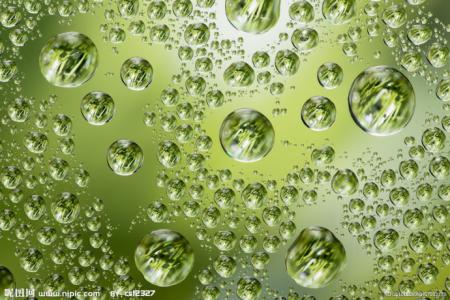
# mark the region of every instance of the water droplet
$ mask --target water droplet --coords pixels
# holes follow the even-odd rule
[[[238,280],[236,293],[241,300],[257,300],[260,295],[262,290],[262,286],[260,282],[255,278],[251,277],[244,277]]]
[[[138,91],[143,90],[149,86],[153,79],[153,69],[151,64],[146,60],[140,57],[132,57],[125,61],[122,65],[120,73],[121,79],[125,86],[131,90]]]
[[[87,81],[93,76],[98,64],[98,52],[96,47],[90,38],[80,33],[74,32],[67,32],[56,35],[48,41],[41,51],[39,59],[40,68],[41,72],[48,82],[56,86],[69,88],[78,87]]]
[[[322,86],[326,89],[334,89],[336,88],[342,83],[344,74],[342,69],[338,64],[334,63],[326,63],[322,65],[318,69],[317,73],[317,77],[320,84]]]
[[[340,170],[336,172],[332,179],[331,185],[334,192],[341,195],[350,195],[354,194],[357,190],[359,185],[359,182],[357,177],[355,173],[349,169],[344,169],[346,170]]]
[[[81,112],[86,121],[90,124],[99,126],[108,123],[112,118],[114,114],[114,102],[111,96],[103,92],[99,92],[90,92],[84,96],[81,102]]]
[[[254,82],[255,78],[255,72],[251,66],[244,62],[237,62],[230,65],[225,71],[223,76],[226,83],[233,87],[248,87]]]
[[[358,126],[371,135],[380,136],[386,136],[396,134],[406,127],[414,114],[415,104],[415,96],[413,88],[408,79],[400,72],[393,68],[382,66],[375,66],[367,69],[363,72],[359,74],[353,83],[349,93],[349,101],[350,111],[354,120]]]
[[[269,153],[273,146],[275,133],[271,123],[263,114],[251,109],[238,109],[227,116],[223,122],[220,131],[220,139],[222,147],[229,156],[238,161],[245,162],[254,162],[259,160],[266,156]]]
[[[230,23],[237,29],[245,32],[257,34],[263,33],[271,29],[278,21],[280,13],[280,0],[226,0],[225,5],[226,15]]]
[[[324,18],[333,24],[338,25],[344,24],[350,21],[355,14],[355,0],[324,0],[322,4],[322,11]]]
[[[67,192],[63,192],[51,205],[51,211],[53,216],[57,222],[64,224],[68,224],[73,222],[78,217],[80,210],[80,206],[78,198],[74,195]]]
[[[291,278],[295,280],[297,284],[307,288],[320,288],[325,286],[331,282],[341,271],[345,265],[346,253],[342,244],[335,236],[332,232],[325,228],[321,227],[308,227],[302,231],[293,243],[288,250],[285,263],[288,274]]]
[[[309,128],[315,131],[321,131],[329,129],[335,121],[336,117],[336,109],[334,103],[326,97],[319,96],[315,96],[307,100],[304,104],[301,111],[301,117],[304,124]]]
[[[143,152],[139,145],[129,140],[118,140],[113,143],[109,146],[107,153],[107,161],[109,166],[114,173],[121,176],[129,176],[133,174],[142,166],[144,158]]]
[[[135,253],[135,262],[138,269],[144,276],[147,281],[159,287],[164,287],[176,285],[186,279],[192,269],[194,261],[194,255],[193,250],[188,241],[180,233],[167,229],[160,229],[145,235],[137,247]]]

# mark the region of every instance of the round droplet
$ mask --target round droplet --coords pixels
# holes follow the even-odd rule
[[[382,66],[375,66],[367,69],[358,75],[351,87],[349,94],[349,106],[352,117],[358,126],[371,135],[380,136],[386,136],[395,134],[399,132],[408,125],[414,113],[415,105],[415,96],[413,88],[408,79],[400,72],[393,68]]]
[[[190,24],[186,29],[184,33],[184,37],[187,44],[189,45],[193,45],[195,46],[204,44],[208,42],[210,36],[210,32],[208,26],[202,23],[198,23],[196,24]]]
[[[165,167],[168,168],[172,168],[176,166],[180,160],[181,158],[181,152],[178,146],[174,143],[170,141],[164,141],[159,144],[158,157],[159,162]]]
[[[300,64],[300,60],[297,54],[289,50],[284,50],[282,51],[278,51],[275,58],[275,66],[278,72],[282,75],[287,76],[291,76],[297,73]]]
[[[246,186],[241,195],[242,200],[247,208],[252,209],[257,209],[263,206],[263,205],[266,201],[267,197],[267,191],[265,187],[261,183],[257,182],[256,182]]]
[[[6,168],[5,166],[1,175],[1,181],[3,185],[6,189],[10,189],[12,190],[17,188],[22,182],[22,173],[20,169],[15,166],[7,166]]]
[[[128,19],[135,17],[136,17],[139,11],[139,0],[119,0],[117,4],[119,13],[123,18]]]
[[[322,65],[318,69],[317,73],[317,77],[320,84],[322,86],[326,89],[334,89],[336,88],[342,83],[344,74],[342,69],[338,64],[334,63],[326,63]]]
[[[10,289],[14,289],[15,287],[15,282],[14,277],[10,270],[4,266],[0,266],[0,299],[5,300],[10,298],[5,296],[5,290]]]
[[[433,43],[430,47],[427,54],[427,58],[431,65],[436,68],[441,68],[445,66],[448,62],[449,61],[450,51],[448,47],[440,43]]]
[[[374,236],[374,243],[375,247],[381,251],[386,252],[391,250],[395,248],[397,245],[399,241],[399,234],[396,230],[392,229],[388,228],[390,229],[385,229],[377,231]]]
[[[78,87],[87,81],[93,76],[98,64],[98,52],[96,47],[90,38],[80,33],[74,32],[65,32],[57,35],[49,40],[42,49],[40,54],[39,61],[41,72],[48,82],[56,86],[69,88]]]
[[[421,264],[418,269],[417,274],[420,279],[424,284],[429,285],[433,284],[437,279],[439,273],[439,269],[437,267],[430,263],[425,263],[427,264]]]
[[[229,278],[235,273],[236,269],[236,262],[232,257],[225,255],[219,255],[215,260],[213,264],[214,270],[223,278]]]
[[[137,247],[135,253],[135,262],[138,269],[144,276],[147,281],[159,287],[165,287],[175,285],[186,279],[192,269],[194,262],[194,255],[193,250],[189,242],[180,233],[167,229],[160,229],[145,235]]]
[[[122,65],[120,73],[121,79],[125,86],[131,90],[138,91],[143,90],[149,86],[153,79],[153,69],[151,64],[146,60],[140,57],[132,57],[125,61]]]
[[[307,288],[320,288],[325,286],[331,282],[341,271],[345,265],[346,255],[345,249],[341,242],[337,239],[333,233],[327,229],[322,227],[309,227],[304,229],[293,243],[288,250],[285,262],[288,275],[298,284]]]
[[[147,15],[150,20],[155,19],[159,20],[164,18],[167,12],[167,6],[164,1],[160,0],[156,0],[151,2],[148,6],[147,11]]]
[[[19,260],[19,262],[21,266],[25,271],[30,272],[37,272],[43,264],[44,263],[44,259],[42,253],[38,250],[34,248],[28,248],[20,253]]]
[[[292,20],[299,22],[301,24],[305,24],[309,23],[314,20],[314,8],[308,1],[304,0],[300,0],[290,5],[289,10],[289,16],[290,16]]]
[[[444,149],[445,145],[446,137],[445,133],[439,128],[437,127],[433,127],[435,128],[430,128],[424,131],[423,135],[422,136],[422,143],[426,150],[432,153],[436,153],[439,152]]]
[[[446,102],[450,101],[450,78],[446,78],[448,79],[442,79],[438,84],[436,88],[436,96],[442,101]]]
[[[304,52],[308,52],[312,50],[318,45],[319,40],[319,36],[317,31],[311,28],[304,28],[302,29],[297,29],[292,33],[291,40],[292,44],[294,45],[297,50]]]
[[[176,17],[185,17],[189,16],[192,12],[193,10],[193,6],[191,1],[189,0],[175,0],[173,4],[172,5],[172,9]]]
[[[355,14],[355,0],[324,0],[322,4],[322,13],[325,19],[333,24],[338,25],[344,24],[350,21]]]
[[[108,123],[112,118],[114,114],[114,102],[111,96],[103,92],[90,92],[84,96],[81,102],[81,112],[86,121],[90,124],[99,126]]]
[[[78,198],[74,195],[67,192],[63,192],[56,201],[52,202],[51,206],[51,210],[52,214],[56,221],[63,224],[67,224],[72,223],[76,219],[79,214],[80,210],[80,206]]]
[[[323,131],[331,127],[335,121],[336,117],[336,110],[335,106],[333,102],[327,98],[322,96],[316,96],[307,100],[304,104],[301,111],[301,118],[304,124],[309,128],[315,131]]]
[[[358,179],[356,175],[353,171],[349,169],[344,169],[346,170],[340,170],[336,172],[332,179],[331,183],[333,191],[338,194],[343,195],[351,195],[355,193],[358,189],[359,183]]]
[[[129,140],[117,140],[108,148],[107,155],[107,161],[109,166],[117,175],[124,176],[129,176],[133,174],[142,166],[144,158],[143,152],[139,145]]]
[[[426,25],[422,24],[418,24],[411,26],[407,33],[408,38],[414,45],[418,46],[423,44],[430,40],[432,36],[432,29]]]
[[[29,132],[26,136],[24,140],[25,147],[31,152],[34,153],[44,153],[47,148],[48,143],[48,139],[46,135],[38,132]]]
[[[251,277],[243,277],[239,281],[238,280],[236,293],[241,300],[257,300],[260,295],[262,290],[262,286],[260,282],[255,278]]]
[[[406,9],[399,5],[394,5],[390,6],[385,9],[382,15],[382,19],[385,24],[391,28],[395,29],[399,28],[405,24],[407,20],[407,14]]]
[[[223,76],[225,81],[229,86],[234,87],[248,87],[254,82],[255,78],[255,72],[251,66],[244,62],[237,62],[230,65],[225,71]]]
[[[226,0],[225,5],[225,9],[226,15],[230,23],[238,30],[250,33],[258,34],[263,33],[271,29],[278,21],[280,13],[280,0]]]
[[[275,134],[271,123],[264,115],[257,111],[245,108],[236,110],[227,116],[223,122],[220,131],[220,141],[223,149],[229,156],[238,161],[243,162],[254,162],[259,160],[266,156],[271,150],[273,146]]]

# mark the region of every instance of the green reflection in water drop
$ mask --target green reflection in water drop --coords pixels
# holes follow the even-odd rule
[[[157,286],[164,287],[175,285],[183,281],[189,274],[193,266],[194,260],[194,255],[193,250],[188,241],[180,233],[166,229],[161,229],[152,232],[144,236],[135,251],[135,262],[138,269],[144,276],[147,281]]]
[[[230,23],[237,29],[244,32],[258,34],[263,33],[271,29],[278,21],[280,14],[280,0],[227,0],[225,4],[226,15]]]
[[[90,38],[80,33],[74,32],[65,32],[57,35],[49,40],[42,49],[40,54],[39,61],[41,72],[48,82],[56,86],[69,88],[78,87],[87,81],[93,76],[98,64],[98,52],[96,47]]]
[[[254,162],[260,160],[269,153],[273,146],[275,134],[271,123],[263,114],[251,109],[243,108],[245,109],[238,109],[227,116],[222,124],[220,131],[220,138],[221,144],[224,150],[229,156],[238,161],[245,162]]]
[[[336,238],[332,232],[325,228],[321,227],[308,227],[303,230],[292,244],[288,250],[285,262],[288,275],[300,285],[307,288],[318,288],[323,287],[330,283],[339,273],[345,265],[346,255],[345,250],[341,242]]]
[[[375,66],[367,69],[357,76],[352,85],[349,94],[349,106],[352,117],[359,127],[371,135],[380,136],[386,136],[396,134],[406,127],[414,114],[415,104],[415,96],[413,88],[410,82],[402,73],[395,69],[385,66]]]
[[[142,166],[144,158],[143,152],[139,145],[131,141],[127,140],[118,140],[109,146],[107,154],[107,161],[110,168],[118,175],[124,176],[128,176],[133,174]]]

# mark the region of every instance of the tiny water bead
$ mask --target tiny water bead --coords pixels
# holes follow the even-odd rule
[[[220,141],[223,149],[227,155],[236,160],[242,162],[254,162],[259,160],[266,156],[271,150],[274,143],[275,133],[271,123],[264,115],[257,111],[251,109],[243,108],[234,111],[225,118],[220,129]]]
[[[65,32],[57,35],[50,39],[41,50],[39,62],[41,72],[48,82],[59,87],[72,88],[80,86],[87,81],[93,76],[99,61],[97,48],[90,38],[83,34],[76,32]]]
[[[115,109],[114,106],[114,102],[111,96],[103,92],[96,91],[88,93],[84,96],[81,102],[81,112],[84,118],[89,124],[98,126],[103,125],[109,122],[113,117]]]
[[[285,262],[288,275],[299,285],[306,288],[320,288],[329,284],[332,280],[336,278],[343,268],[346,260],[346,255],[345,248],[332,232],[325,228],[321,227],[306,227],[299,235],[289,248],[286,257]]]
[[[413,88],[408,79],[400,72],[393,68],[385,66],[375,66],[367,69],[357,76],[352,85],[349,94],[349,106],[352,117],[358,126],[366,132],[372,135],[379,136],[387,136],[395,134],[399,132],[408,125],[413,116],[415,108],[415,96]]]
[[[191,271],[194,263],[194,252],[188,240],[179,233],[168,229],[160,229],[145,235],[137,247],[135,253],[135,262],[138,269],[143,275],[146,280],[152,284],[161,287],[166,287],[175,285],[185,280]]]
[[[317,131],[323,131],[328,129],[334,124],[336,117],[336,110],[335,106],[333,102],[327,98],[322,96],[316,96],[307,100],[304,104],[301,111],[301,118],[303,122],[306,126],[312,130]]]
[[[231,25],[237,29],[248,33],[259,34],[266,32],[277,24],[280,14],[280,0],[225,0],[225,9],[226,15]]]
[[[142,150],[139,145],[132,141],[128,140],[118,140],[113,143],[109,146],[107,153],[107,160],[108,164],[112,171],[118,175],[123,176],[129,176],[133,174],[142,166],[144,159],[144,155]]]
[[[143,58],[139,57],[133,57],[126,60],[122,65],[120,72],[120,76],[122,81],[128,89],[136,91],[141,91],[148,87],[151,83],[153,79],[153,67],[148,61]]]

